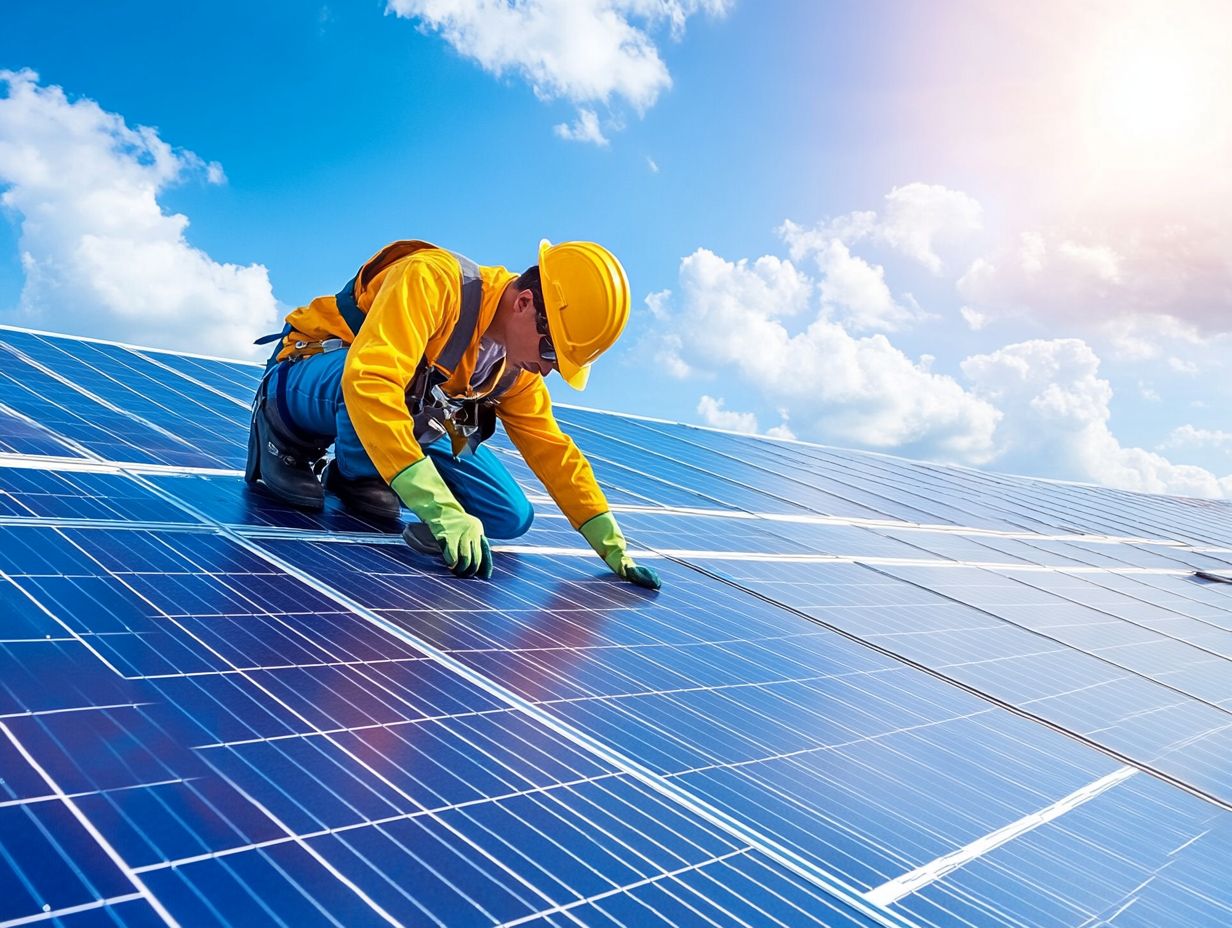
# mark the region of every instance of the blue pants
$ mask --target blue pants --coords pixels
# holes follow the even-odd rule
[[[307,357],[293,363],[287,362],[269,378],[270,402],[277,401],[272,392],[280,375],[285,379],[285,413],[290,419],[289,425],[306,436],[333,441],[335,465],[343,476],[351,479],[380,476],[354,429],[343,399],[341,380],[347,352],[338,350]],[[483,523],[487,535],[503,539],[518,538],[530,528],[534,513],[532,505],[507,470],[490,450],[481,446],[473,453],[455,459],[447,439],[429,444],[424,451],[434,462],[443,479],[465,510]]]

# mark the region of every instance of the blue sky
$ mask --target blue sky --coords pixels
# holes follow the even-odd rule
[[[1219,3],[1043,3],[1026,12],[993,3],[752,3],[747,0],[451,0],[181,5],[140,2],[7,4],[0,49],[0,182],[7,220],[0,227],[0,321],[238,357],[250,336],[293,305],[337,288],[367,256],[392,238],[425,237],[486,263],[526,266],[540,237],[598,239],[622,257],[634,288],[635,315],[621,344],[598,365],[585,395],[554,384],[557,398],[606,408],[1028,473],[1157,491],[1232,496],[1232,429],[1227,361],[1232,310],[1232,118],[1227,100],[1230,13]]]

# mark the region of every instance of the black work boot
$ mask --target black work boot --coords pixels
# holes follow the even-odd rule
[[[325,488],[337,495],[347,508],[358,514],[379,519],[396,519],[400,517],[401,503],[395,492],[379,477],[347,478],[340,471],[335,460],[326,466],[322,479]]]
[[[250,484],[260,479],[273,494],[291,505],[310,510],[321,510],[324,505],[324,491],[314,471],[314,464],[324,456],[325,449],[306,444],[292,436],[280,421],[276,421],[262,389],[255,403],[250,431],[245,478]]]

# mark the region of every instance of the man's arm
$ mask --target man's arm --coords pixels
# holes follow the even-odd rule
[[[434,334],[451,330],[459,314],[460,288],[456,263],[445,252],[417,254],[391,268],[382,282],[362,326],[348,353],[342,379],[342,390],[348,413],[362,444],[382,477],[389,483],[401,472],[425,456],[414,436],[414,425],[406,404],[405,394]]]
[[[552,411],[550,395],[540,376],[524,371],[501,399],[497,412],[511,440],[575,529],[579,531],[614,573],[640,586],[657,589],[662,585],[654,570],[636,565],[626,552],[626,543],[602,491],[595,480],[591,465],[572,439],[561,431]]]

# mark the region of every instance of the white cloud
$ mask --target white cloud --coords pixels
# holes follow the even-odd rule
[[[986,314],[966,306],[960,307],[960,315],[971,331],[978,331],[984,328],[989,322]]]
[[[1061,241],[1057,247],[1058,254],[1063,264],[1067,264],[1092,279],[1107,284],[1115,284],[1121,281],[1121,270],[1122,258],[1111,248],[1106,245],[1082,244],[1070,241]],[[1038,259],[1042,260],[1043,256],[1042,251]]]
[[[1232,432],[1220,430],[1204,429],[1187,423],[1175,428],[1164,441],[1157,446],[1159,450],[1201,448],[1217,448],[1232,449]]]
[[[966,194],[937,185],[914,182],[891,190],[886,196],[882,215],[869,211],[854,212],[824,221],[812,229],[805,229],[791,222],[784,223],[781,231],[789,246],[792,259],[799,261],[807,254],[824,250],[835,238],[849,245],[866,239],[887,246],[923,265],[935,274],[941,274],[945,265],[936,250],[942,245],[963,241],[982,227],[982,208],[978,202]]]
[[[1156,314],[1126,314],[1098,324],[1097,331],[1109,339],[1115,359],[1127,361],[1148,361],[1160,358],[1171,345],[1188,348],[1202,344],[1203,339],[1196,327],[1173,316]]]
[[[1186,360],[1176,356],[1170,356],[1168,359],[1168,366],[1175,372],[1186,375],[1193,375],[1197,373],[1199,369],[1197,364],[1191,361]]]
[[[821,286],[785,260],[772,256],[730,262],[703,248],[681,260],[678,294],[658,293],[650,305],[659,314],[654,343],[663,363],[670,363],[686,377],[720,376],[786,410],[796,432],[810,438],[900,450],[938,459],[980,463],[991,458],[993,433],[999,414],[990,404],[964,391],[952,378],[930,372],[924,364],[916,364],[881,335],[858,338],[817,309],[807,312],[809,295]]]
[[[515,74],[528,82],[541,99],[562,98],[577,103],[609,102],[620,97],[639,112],[645,112],[672,81],[651,34],[665,23],[673,40],[681,39],[688,18],[699,13],[721,18],[731,7],[735,0],[388,0],[386,11],[416,21],[426,31],[438,32],[456,50],[495,75]]]
[[[1033,340],[1006,346],[992,353],[970,357],[962,363],[962,369],[978,395],[1005,413],[997,429],[997,466],[1021,472],[1090,481],[1127,490],[1209,497],[1232,495],[1232,476],[1221,478],[1200,467],[1174,463],[1156,453],[1139,448],[1122,446],[1109,428],[1112,386],[1098,375],[1100,360],[1084,341],[1077,339]]]
[[[1035,229],[1021,234],[1015,245],[993,249],[973,261],[958,282],[959,293],[970,306],[996,316],[1029,315],[1048,321],[1085,325],[1093,330],[1104,324],[1120,325],[1125,318],[1171,319],[1175,325],[1197,326],[1210,333],[1232,332],[1232,313],[1228,313],[1232,282],[1232,235],[1227,224],[1180,224],[1161,221],[1154,215],[1101,223],[1087,221],[1080,227]]]
[[[646,160],[647,167],[650,172],[656,174],[660,173],[660,167],[654,159],[648,156]]]
[[[562,123],[555,126],[554,131],[557,136],[566,140],[590,143],[602,147],[608,146],[609,141],[602,132],[597,115],[593,109],[583,107],[578,109],[578,117],[572,125]]]
[[[758,421],[756,415],[750,412],[740,412],[724,409],[725,401],[721,398],[715,398],[708,395],[702,395],[697,406],[697,411],[702,417],[704,422],[708,425],[719,428],[752,434],[758,432]]]
[[[823,302],[832,308],[833,315],[843,320],[849,328],[862,331],[896,331],[916,321],[921,315],[895,301],[884,279],[884,269],[852,255],[844,243],[837,239],[833,239],[814,255],[822,274],[820,292]]]
[[[0,99],[0,202],[19,217],[21,260],[26,276],[16,321],[59,331],[97,334],[103,330],[116,338],[142,344],[238,356],[253,355],[252,339],[279,326],[279,313],[264,266],[217,263],[186,240],[187,216],[164,213],[157,199],[171,184],[200,175],[210,182],[222,182],[222,168],[165,143],[151,127],[130,128],[121,116],[107,112],[89,99],[70,101],[59,87],[39,85],[37,75],[30,71],[0,71],[0,83],[9,93]]]
[[[751,412],[741,412],[725,409],[725,399],[702,394],[696,410],[702,417],[703,422],[711,427],[750,434],[757,434],[760,430],[757,415]],[[787,422],[789,412],[781,407],[778,411],[781,419],[780,424],[767,430],[764,434],[770,437],[792,439],[796,437]]]

